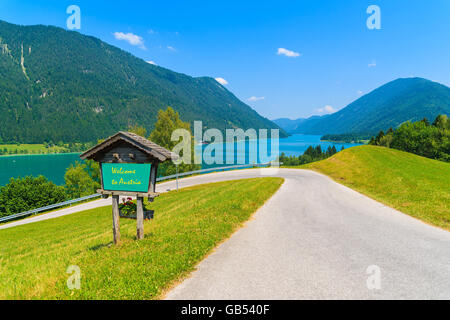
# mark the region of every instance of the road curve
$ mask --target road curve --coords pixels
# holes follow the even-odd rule
[[[281,169],[273,175],[285,178],[285,182],[278,192],[261,208],[247,224],[198,265],[197,269],[190,277],[167,294],[166,299],[321,299],[450,299],[450,233],[431,226],[379,203],[333,181],[327,177],[311,171],[290,169]],[[231,179],[259,177],[264,176],[270,169],[229,172],[191,178],[181,182],[186,185]],[[380,281],[378,286],[375,278],[378,271]]]
[[[253,217],[250,221],[197,266],[197,270],[189,278],[166,294],[167,299],[395,299],[450,299],[450,233],[428,225],[366,197],[333,181],[327,177],[311,171],[292,169],[251,169],[201,175],[180,180],[180,188],[213,182],[270,176],[284,177],[285,182],[280,189]],[[21,224],[39,221],[81,211],[95,207],[110,205],[110,200],[99,200],[53,213],[20,221]],[[175,181],[157,184],[157,192],[165,192],[176,188]],[[9,223],[1,228],[15,226]]]

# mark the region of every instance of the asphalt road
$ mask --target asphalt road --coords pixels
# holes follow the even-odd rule
[[[197,269],[191,276],[167,294],[166,299],[370,299],[450,299],[450,233],[426,224],[381,204],[335,182],[327,177],[310,171],[289,169],[253,169],[203,175],[180,180],[180,188],[211,182],[269,176],[285,177],[285,182],[278,192],[258,211],[248,223],[198,265]],[[29,223],[72,213],[99,206],[110,205],[110,200],[99,200],[90,203],[21,221]],[[175,188],[175,181],[157,185],[157,192],[163,192]]]
[[[319,174],[310,171],[282,169],[274,175],[286,178],[284,185],[254,216],[246,225],[220,246],[208,257],[199,264],[197,270],[190,277],[167,294],[166,299],[377,299],[450,299],[450,233],[428,225],[370,199]],[[196,177],[182,183],[202,183],[232,178],[247,178],[261,176],[261,170],[247,170],[235,172]]]

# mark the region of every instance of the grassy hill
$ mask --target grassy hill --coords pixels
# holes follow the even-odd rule
[[[138,242],[134,240],[136,235],[136,221],[121,219],[121,234],[122,242],[120,246],[112,246],[112,227],[111,207],[104,207],[45,221],[30,224],[0,231],[0,299],[157,299],[162,293],[191,272],[197,264],[221,242],[229,237],[260,207],[276,192],[283,182],[281,178],[260,178],[245,180],[216,183],[194,187],[162,194],[151,206],[155,213],[155,220],[145,222],[145,239]],[[69,291],[66,285],[69,276],[66,272],[67,268],[74,265],[81,269],[81,291]]]
[[[360,146],[343,151],[326,160],[306,165],[305,167],[327,175],[336,181],[364,194],[391,207],[431,224],[450,230],[450,164],[425,158],[409,153],[383,147],[367,146]]]
[[[144,127],[150,132],[156,120],[157,112],[170,106],[179,111],[183,121],[203,120],[205,127],[222,129],[229,128],[255,129],[266,128],[279,128],[273,122],[261,116],[250,107],[241,101],[214,79],[209,77],[195,78],[150,64],[120,49],[93,37],[51,26],[20,26],[0,21],[0,114],[0,143],[8,143],[19,142],[23,143],[64,142],[90,142],[110,135],[136,124]],[[286,134],[282,131],[281,136]]]
[[[273,121],[291,133],[316,134],[346,134],[350,133],[367,134],[377,133],[381,130],[387,131],[390,127],[395,128],[407,121],[419,121],[425,118],[432,121],[440,114],[450,114],[450,88],[444,85],[421,78],[401,78],[388,83],[365,95],[334,114],[321,117],[312,117],[308,119],[300,119],[296,120],[280,119]]]

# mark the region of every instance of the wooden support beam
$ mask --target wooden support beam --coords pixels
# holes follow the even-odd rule
[[[137,240],[140,240],[144,238],[144,208],[143,197],[138,197],[137,200]]]
[[[98,189],[97,192],[98,193],[105,196],[106,195],[111,196],[109,195],[116,196],[114,195],[121,196],[140,197],[147,198],[145,197],[155,198],[160,196],[160,194],[158,193],[154,193],[138,192],[118,191],[109,191],[101,189]]]
[[[120,222],[119,211],[119,196],[115,194],[112,198],[112,204],[113,224],[113,228],[114,244],[116,245],[120,243],[120,225],[119,220]]]

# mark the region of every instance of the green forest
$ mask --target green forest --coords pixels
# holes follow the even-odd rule
[[[369,143],[371,145],[382,146],[412,153],[425,157],[442,161],[450,162],[450,119],[445,115],[439,115],[432,124],[426,119],[415,122],[406,122],[396,129],[389,129],[386,133],[382,131],[375,137],[372,137]]]
[[[59,142],[70,143],[95,141],[135,125],[143,127],[149,132],[153,130],[159,110],[171,106],[187,121],[202,120],[205,128],[240,128],[244,129],[279,128],[273,122],[261,116],[211,77],[195,78],[150,64],[122,50],[93,37],[51,26],[19,26],[0,21],[0,113],[0,144]],[[281,129],[281,137],[286,134]]]
[[[319,145],[315,147],[309,146],[303,155],[297,156],[287,156],[283,153],[279,156],[279,161],[282,166],[297,166],[314,162],[326,159],[334,155],[338,152],[335,146],[331,146],[326,149],[328,150],[322,150],[321,146]]]

